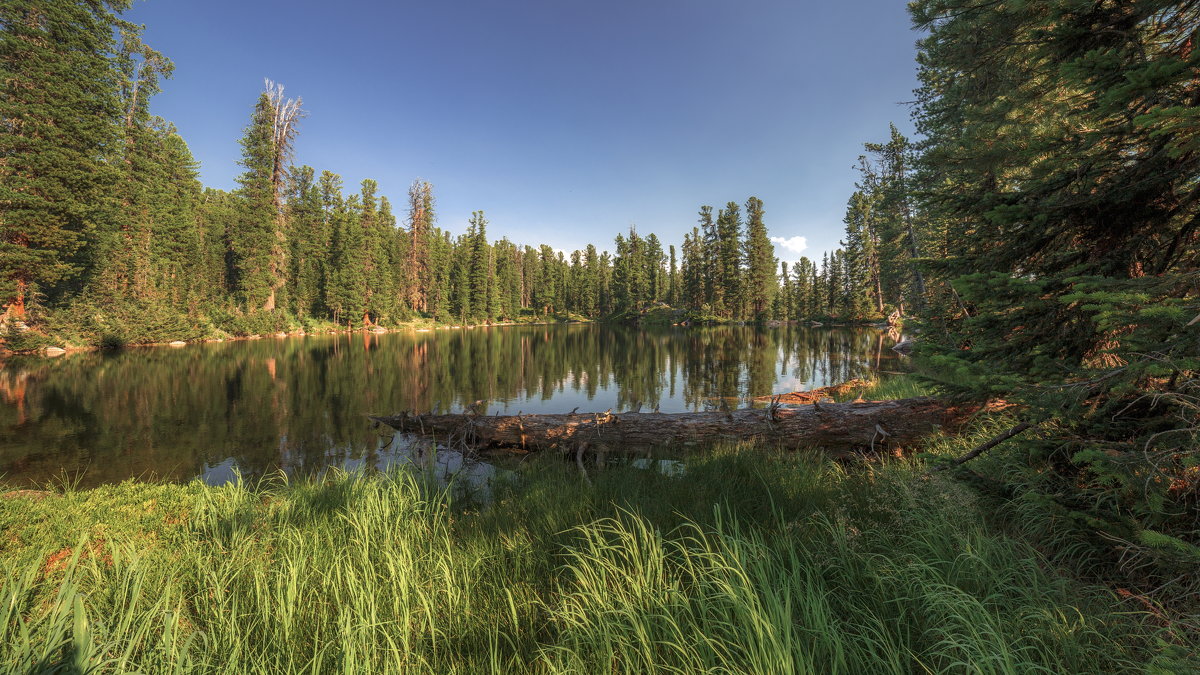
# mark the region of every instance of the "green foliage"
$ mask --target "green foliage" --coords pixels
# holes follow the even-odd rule
[[[374,179],[363,180],[358,194],[343,195],[342,179],[332,172],[289,166],[302,109],[270,81],[255,103],[241,141],[243,170],[234,193],[200,188],[197,163],[171,123],[150,115],[150,101],[173,71],[171,60],[141,41],[139,30],[117,18],[125,3],[67,3],[44,15],[45,24],[21,20],[42,11],[39,5],[19,2],[5,9],[0,53],[15,76],[6,80],[5,117],[26,119],[21,133],[4,136],[5,156],[17,157],[0,168],[3,187],[14,190],[0,228],[0,259],[8,275],[0,281],[0,300],[21,315],[28,304],[40,321],[53,320],[59,333],[85,343],[112,345],[153,341],[188,324],[208,334],[255,334],[308,321],[356,327],[391,325],[414,318],[466,324],[510,319],[533,307],[545,315],[579,315],[592,319],[669,302],[684,303],[684,280],[697,290],[696,309],[707,303],[725,320],[764,319],[773,312],[774,272],[760,202],[752,198],[752,238],[742,242],[738,206],[731,202],[706,229],[704,245],[694,236],[680,270],[674,251],[653,235],[632,235],[614,256],[593,246],[567,254],[545,245],[520,247],[506,241],[488,242],[482,211],[474,214],[464,237],[437,228],[432,185],[417,180],[409,190],[407,228],[401,227]],[[54,30],[54,40],[40,39],[43,30]],[[258,316],[260,310],[282,315],[274,319]],[[86,102],[88,116],[72,112]]]
[[[918,127],[925,135],[917,189],[928,240],[941,241],[942,260],[932,265],[954,299],[926,317],[922,371],[946,393],[971,398],[1001,397],[1021,405],[1025,418],[1040,423],[1038,440],[1022,443],[1021,461],[1008,465],[1005,482],[1018,499],[1059,508],[1061,522],[1078,526],[1077,540],[1109,550],[1111,563],[1161,585],[1193,590],[1200,584],[1190,552],[1200,544],[1197,476],[1186,461],[1200,442],[1200,336],[1189,322],[1200,310],[1197,279],[1200,157],[1192,133],[1200,55],[1193,47],[1200,10],[1192,3],[1166,1],[1098,4],[1060,0],[981,7],[965,0],[920,0],[909,5],[918,28],[928,32],[920,44]]]
[[[0,344],[5,350],[17,353],[38,351],[47,347],[62,346],[56,340],[38,331],[30,330],[22,330],[13,322],[6,324],[0,334]]]
[[[234,262],[234,285],[248,310],[265,306],[273,297],[275,279],[272,271],[271,253],[275,243],[276,221],[278,217],[274,207],[274,191],[272,183],[274,160],[273,108],[268,94],[263,92],[256,103],[251,120],[241,140],[243,150],[242,165],[246,170],[239,178],[237,222],[230,239]]]
[[[80,253],[96,224],[112,206],[111,191],[117,179],[112,153],[116,146],[120,103],[118,99],[115,29],[134,30],[117,16],[129,5],[125,0],[45,3],[21,0],[0,5],[0,119],[6,120],[0,143],[0,243],[0,303],[22,314],[30,294],[72,287],[83,267]]]
[[[88,299],[81,299],[54,313],[47,323],[47,329],[51,334],[67,336],[71,342],[79,346],[118,348],[122,346],[196,340],[207,336],[207,331],[198,318],[182,315],[166,301],[129,299],[117,301],[95,302]]]
[[[170,668],[211,672],[483,672],[712,671],[881,672],[946,671],[965,663],[997,672],[1121,672],[1158,664],[1197,665],[1177,636],[1098,587],[1050,567],[1029,541],[987,524],[990,504],[948,478],[918,480],[920,464],[849,468],[808,456],[746,448],[703,452],[684,463],[682,476],[621,464],[594,471],[586,484],[572,465],[547,456],[526,462],[523,474],[495,482],[484,496],[460,485],[442,489],[419,472],[351,475],[217,487],[129,484],[0,501],[0,532],[11,545],[0,564],[0,664],[74,665],[99,672]]]

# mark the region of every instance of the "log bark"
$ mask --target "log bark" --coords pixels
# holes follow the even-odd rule
[[[943,428],[953,430],[980,408],[948,404],[931,398],[836,403],[819,403],[795,408],[772,406],[767,408],[669,414],[650,412],[506,415],[408,413],[371,418],[401,431],[484,448],[577,451],[582,447],[593,450],[616,450],[662,446],[687,447],[721,441],[760,442],[788,449],[814,448],[838,455],[914,447],[927,435]]]

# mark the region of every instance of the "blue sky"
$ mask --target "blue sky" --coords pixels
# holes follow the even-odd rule
[[[695,223],[698,207],[761,197],[772,237],[805,237],[809,257],[836,246],[863,141],[885,140],[889,121],[910,132],[907,106],[915,86],[914,41],[902,0],[607,0],[437,0],[422,2],[227,0],[148,0],[136,3],[126,18],[146,25],[145,40],[175,61],[176,73],[153,103],[154,112],[176,123],[200,163],[205,185],[229,189],[238,173],[239,140],[265,76],[285,85],[288,96],[301,96],[307,112],[297,144],[297,162],[342,174],[348,187],[372,177],[398,207],[414,177],[434,183],[441,227],[461,233],[472,210],[485,210],[491,237],[572,250],[590,242],[611,250],[613,236],[631,225],[677,245]],[[800,255],[777,245],[779,258],[794,261]]]

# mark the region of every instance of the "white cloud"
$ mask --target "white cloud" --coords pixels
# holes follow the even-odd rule
[[[794,236],[789,238],[779,237],[770,237],[771,241],[778,247],[784,250],[791,252],[794,256],[798,256],[808,248],[807,239],[803,236]]]

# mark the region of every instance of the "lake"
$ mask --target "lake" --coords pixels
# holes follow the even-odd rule
[[[896,340],[877,330],[794,326],[771,328],[734,326],[645,329],[594,324],[489,327],[414,332],[338,334],[79,353],[55,357],[12,357],[0,366],[0,483],[31,487],[60,479],[85,487],[137,477],[182,481],[198,478],[220,484],[240,474],[251,479],[282,469],[292,474],[318,471],[329,466],[384,467],[396,461],[412,461],[411,442],[374,427],[365,415],[410,410],[458,411],[481,400],[489,413],[624,411],[641,404],[643,411],[677,412],[746,405],[751,397],[813,388],[903,367],[899,356],[890,349]]]

